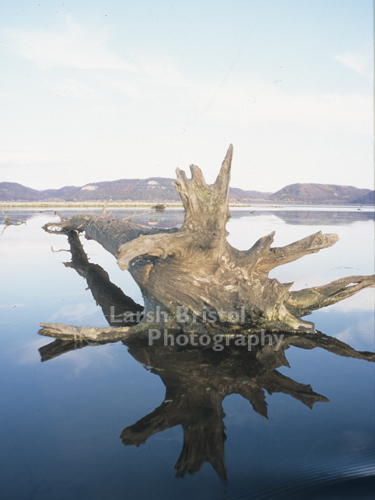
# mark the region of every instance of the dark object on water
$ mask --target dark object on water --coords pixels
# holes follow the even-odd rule
[[[165,211],[165,207],[166,208],[164,204],[157,204],[153,206],[152,205],[152,209],[153,209],[158,212],[162,212]]]

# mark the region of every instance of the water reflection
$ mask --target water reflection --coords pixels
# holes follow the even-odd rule
[[[361,221],[374,220],[374,212],[367,212],[357,211],[345,212],[339,211],[335,212],[329,211],[278,211],[273,213],[287,224],[296,225],[303,225],[307,226],[312,225],[346,225]]]
[[[239,209],[235,207],[230,207],[231,219],[237,219],[251,217],[263,217],[266,215],[272,215],[277,217],[289,225],[348,225],[356,222],[365,221],[375,221],[375,213],[372,207],[354,208],[335,210],[331,207],[326,209],[318,206],[311,210],[304,207],[297,207],[290,206],[288,209],[257,206],[252,207],[244,208]],[[184,212],[182,208],[168,208],[162,212],[152,209],[137,208],[133,209],[125,208],[109,207],[118,218],[127,218],[141,224],[151,225],[155,225],[160,228],[180,227],[184,221]],[[0,214],[0,225],[6,226],[6,217],[24,222],[31,218],[37,217],[40,213],[47,212],[52,212],[61,214],[64,218],[75,213],[83,213],[88,210],[92,214],[101,215],[102,208],[94,208],[86,209],[82,207],[78,209],[72,209],[60,208],[58,212],[52,209],[41,211],[40,210],[30,211],[10,209]]]
[[[129,353],[150,372],[160,377],[166,389],[164,400],[155,410],[121,432],[122,444],[139,446],[144,443],[153,435],[179,425],[183,428],[184,436],[182,452],[175,466],[177,478],[182,477],[187,473],[193,474],[200,470],[204,462],[209,462],[222,480],[226,480],[226,469],[224,457],[224,443],[226,439],[224,420],[223,401],[228,395],[238,394],[249,401],[254,411],[263,417],[268,418],[266,394],[282,393],[289,395],[311,409],[316,402],[329,402],[325,396],[315,392],[309,384],[302,384],[278,372],[277,368],[289,365],[284,352],[291,346],[303,349],[321,348],[340,356],[375,361],[375,353],[357,351],[340,341],[322,333],[301,335],[289,334],[285,335],[279,350],[275,352],[271,346],[257,347],[249,352],[243,348],[231,345],[219,353],[211,349],[160,345],[149,346],[146,341],[134,340],[123,341],[124,346],[128,347]],[[56,340],[50,344],[39,349],[43,362],[69,351],[85,347],[87,342],[80,342]]]
[[[64,263],[65,266],[76,270],[79,275],[86,279],[88,286],[96,302],[101,308],[106,319],[110,325],[117,326],[116,318],[126,312],[134,313],[134,320],[131,314],[126,323],[128,325],[137,323],[137,313],[143,312],[144,307],[134,302],[131,298],[124,294],[122,290],[110,281],[108,273],[100,266],[96,264],[90,263],[80,241],[78,234],[74,230],[67,233],[72,258],[70,262]]]
[[[26,224],[26,219],[22,219],[11,217],[5,213],[1,208],[0,210],[2,214],[2,218],[0,215],[0,224],[4,224],[4,228],[0,234],[1,237],[8,226],[16,226],[24,224]]]
[[[348,211],[316,210],[292,210],[294,209],[284,210],[280,209],[276,210],[269,210],[265,211],[260,208],[256,210],[239,211],[235,209],[231,209],[231,217],[235,219],[252,216],[258,217],[262,217],[265,215],[272,215],[277,217],[287,224],[292,225],[302,225],[307,226],[314,225],[346,225],[362,221],[375,221],[375,215],[374,211],[367,211],[360,209]]]
[[[287,394],[312,409],[315,403],[330,401],[323,395],[316,393],[310,385],[300,383],[280,373],[277,369],[283,366],[289,366],[285,353],[291,346],[304,349],[320,348],[340,356],[375,361],[375,353],[357,351],[345,343],[321,333],[300,335],[285,333],[277,352],[270,345],[256,346],[251,351],[231,343],[219,353],[211,348],[156,344],[149,346],[146,339],[128,339],[122,342],[132,356],[148,370],[160,378],[166,390],[164,399],[156,409],[122,431],[121,438],[125,446],[140,446],[152,436],[175,426],[181,426],[184,434],[182,451],[175,465],[177,479],[187,474],[193,474],[199,471],[205,462],[210,463],[221,479],[226,480],[224,445],[226,438],[224,420],[223,401],[228,395],[238,394],[249,401],[254,411],[263,417],[268,418],[266,394],[282,393]],[[107,273],[102,267],[89,262],[76,233],[70,231],[68,235],[72,260],[64,265],[76,270],[79,275],[85,278],[95,300],[102,309],[109,324],[113,324],[113,317],[129,311],[135,314],[143,309],[110,281]],[[43,362],[70,351],[93,345],[84,340],[78,342],[57,340],[39,349]]]

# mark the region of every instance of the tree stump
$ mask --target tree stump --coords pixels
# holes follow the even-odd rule
[[[194,165],[190,166],[192,178],[188,179],[184,171],[177,169],[177,179],[174,185],[182,200],[185,211],[185,221],[181,228],[162,230],[123,220],[110,219],[104,216],[77,215],[57,223],[48,223],[43,229],[52,232],[64,232],[71,231],[84,232],[86,238],[95,240],[115,256],[120,267],[129,271],[141,289],[145,303],[144,319],[137,329],[155,326],[210,333],[230,331],[296,331],[315,332],[314,324],[300,318],[316,309],[338,302],[366,287],[374,287],[375,276],[352,276],[340,279],[323,286],[289,292],[292,283],[281,283],[276,279],[269,278],[268,274],[274,268],[333,245],[338,239],[337,235],[317,233],[283,247],[272,247],[274,233],[262,237],[249,250],[240,251],[232,247],[227,240],[226,224],[229,218],[229,184],[233,149],[230,145],[215,183],[211,186],[207,185],[200,169]]]

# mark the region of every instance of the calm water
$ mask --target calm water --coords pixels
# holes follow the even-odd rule
[[[53,217],[53,212],[13,211],[8,216],[28,220],[26,225],[7,227],[0,238],[0,437],[0,492],[3,499],[177,499],[250,499],[293,498],[360,499],[373,498],[375,470],[374,362],[368,360],[374,350],[374,289],[367,290],[307,317],[323,335],[303,348],[292,345],[271,366],[242,349],[217,352],[150,348],[121,343],[73,349],[61,355],[51,339],[37,335],[40,322],[101,326],[108,325],[81,275],[62,264],[71,260],[66,236],[47,234],[40,228]],[[285,282],[294,281],[293,289],[324,284],[344,276],[374,273],[374,212],[352,209],[259,209],[252,213],[250,209],[234,210],[228,225],[230,243],[240,249],[248,249],[258,238],[276,230],[275,246],[285,245],[319,230],[338,233],[340,240],[335,246],[273,270],[271,276]],[[100,265],[110,274],[110,279],[137,302],[142,303],[141,294],[129,274],[118,269],[115,259],[94,242],[81,239],[91,263]],[[135,218],[165,227],[182,223],[182,212],[170,210],[162,214]],[[114,215],[123,217],[133,211],[115,210]],[[354,348],[343,347],[335,338]]]

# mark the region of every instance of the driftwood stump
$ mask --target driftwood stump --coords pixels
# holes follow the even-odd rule
[[[298,331],[315,332],[314,324],[300,319],[312,311],[342,300],[356,293],[363,288],[375,286],[375,276],[352,276],[340,279],[326,285],[290,292],[291,283],[283,283],[268,277],[269,272],[274,268],[333,245],[338,239],[337,235],[317,233],[283,247],[272,247],[274,232],[261,238],[248,251],[240,251],[232,247],[227,240],[226,224],[229,218],[229,184],[233,149],[230,145],[215,183],[211,186],[207,185],[200,169],[194,165],[190,167],[192,178],[188,180],[184,171],[177,169],[176,189],[182,200],[185,211],[185,221],[181,228],[162,230],[123,220],[110,219],[104,216],[76,215],[60,222],[47,224],[44,229],[51,232],[65,232],[74,231],[85,234],[86,238],[95,240],[116,257],[120,268],[129,271],[141,289],[145,303],[144,320],[136,327],[124,327],[115,332],[91,329],[90,338],[94,339],[101,335],[101,340],[115,339],[146,328],[164,327],[186,331],[207,332],[211,334],[228,331]],[[55,334],[50,336],[59,336],[55,327]]]
[[[284,375],[277,369],[283,366],[290,367],[285,353],[290,346],[307,350],[322,349],[336,355],[375,362],[375,354],[371,352],[359,352],[341,341],[318,332],[314,333],[304,331],[281,334],[265,334],[266,341],[257,344],[249,351],[241,341],[245,336],[243,330],[227,329],[227,335],[204,335],[211,338],[211,344],[204,347],[196,344],[181,346],[171,340],[166,345],[162,339],[151,343],[142,333],[149,324],[144,320],[134,327],[140,314],[146,317],[142,307],[124,294],[122,290],[110,281],[108,274],[101,266],[89,262],[76,231],[66,228],[70,226],[71,219],[62,223],[70,245],[71,261],[64,265],[74,270],[85,279],[95,301],[102,309],[104,315],[111,326],[116,326],[119,318],[125,315],[130,326],[109,328],[86,328],[57,324],[44,324],[40,334],[58,338],[51,343],[40,348],[41,360],[45,362],[70,351],[120,340],[130,353],[143,367],[159,377],[165,386],[165,395],[161,404],[150,413],[123,430],[120,437],[125,446],[140,446],[152,436],[174,426],[181,426],[184,434],[182,451],[175,465],[177,478],[198,472],[205,462],[209,462],[223,482],[227,478],[224,449],[226,437],[224,420],[223,401],[228,395],[237,394],[248,400],[255,412],[266,418],[275,416],[268,414],[266,394],[286,393],[311,409],[317,404],[330,401],[323,395],[315,392],[309,384],[300,383]],[[110,227],[118,227],[119,222],[106,219],[88,217],[86,228],[91,235],[90,222],[94,222],[92,228],[102,227],[101,234],[114,234]],[[329,286],[335,299],[336,283],[322,287],[322,293],[315,288],[308,291],[317,303],[320,295],[328,300]],[[134,228],[123,221],[119,225],[128,228],[128,233],[119,231],[119,239],[125,239]],[[161,234],[146,227],[147,234]],[[273,344],[273,337],[277,337],[277,349]],[[233,331],[238,333],[231,336]]]

